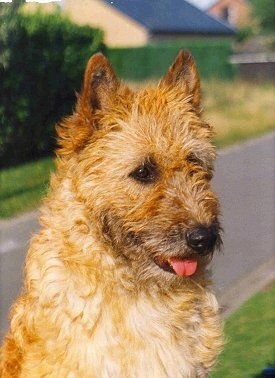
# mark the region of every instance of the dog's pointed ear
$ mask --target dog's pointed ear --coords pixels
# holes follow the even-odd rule
[[[119,86],[119,82],[117,78],[111,65],[106,57],[101,53],[97,53],[92,56],[88,62],[85,72],[84,79],[82,90],[78,97],[77,110],[86,114],[92,113],[96,110],[104,109],[106,107],[111,104],[112,100],[115,96],[115,94]]]
[[[113,106],[116,100],[116,94],[119,89],[120,84],[107,58],[101,53],[97,53],[90,58],[85,71],[84,80],[81,92],[78,94],[76,110],[72,115],[64,119],[61,123],[57,125],[58,143],[59,147],[56,152],[61,156],[70,156],[75,152],[81,150],[98,126],[98,119],[102,116],[95,114],[97,110],[104,110],[110,106]]]
[[[200,82],[198,70],[194,59],[189,52],[185,50],[181,50],[176,57],[173,63],[168,70],[160,82],[160,85],[176,86],[180,87],[181,84],[185,91],[187,96],[190,95],[191,97],[191,101],[194,107],[199,107],[200,103]]]

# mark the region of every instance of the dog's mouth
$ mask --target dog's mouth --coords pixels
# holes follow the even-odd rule
[[[191,276],[195,274],[198,266],[198,262],[197,259],[193,258],[184,258],[173,257],[169,258],[155,258],[154,261],[157,266],[166,272],[167,272],[180,276]]]

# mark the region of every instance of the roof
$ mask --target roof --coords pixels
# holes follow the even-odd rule
[[[211,16],[194,6],[183,0],[103,0],[107,3],[145,27],[153,34],[161,33],[166,34],[171,33],[180,34],[178,33],[191,34],[222,35],[233,35],[235,31],[230,25]]]

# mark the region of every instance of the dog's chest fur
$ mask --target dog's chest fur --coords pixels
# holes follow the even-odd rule
[[[157,293],[147,294],[141,293],[133,299],[121,290],[118,304],[117,298],[107,298],[100,289],[84,307],[76,302],[76,298],[71,291],[70,295],[75,307],[81,307],[81,311],[73,321],[72,314],[68,314],[67,322],[63,320],[60,329],[60,334],[46,335],[49,355],[41,362],[37,371],[40,375],[45,371],[48,376],[53,378],[58,370],[61,377],[82,378],[101,377],[142,377],[146,375],[150,377],[207,377],[208,368],[213,364],[213,356],[212,349],[219,338],[216,328],[215,300],[210,292],[204,293],[204,297],[199,295],[190,302],[190,295],[179,295],[161,296]],[[54,345],[55,352],[59,351],[62,356],[62,366],[58,366],[60,360],[56,355],[51,355],[50,350]],[[33,365],[29,371],[36,371]],[[194,364],[189,363],[194,360]]]

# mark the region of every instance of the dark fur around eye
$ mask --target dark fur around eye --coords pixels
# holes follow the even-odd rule
[[[149,184],[154,182],[158,179],[159,175],[159,171],[157,165],[153,160],[149,158],[149,159],[145,160],[143,164],[139,166],[133,171],[131,172],[129,176],[137,181],[141,182],[139,183]]]
[[[186,161],[189,163],[200,165],[203,165],[202,161],[193,153],[192,152],[188,154],[186,158]]]
[[[210,181],[213,175],[212,168],[209,166],[193,153],[189,153],[186,158],[186,160],[191,166],[190,174],[191,176],[199,170],[204,170],[205,172],[205,179]]]

